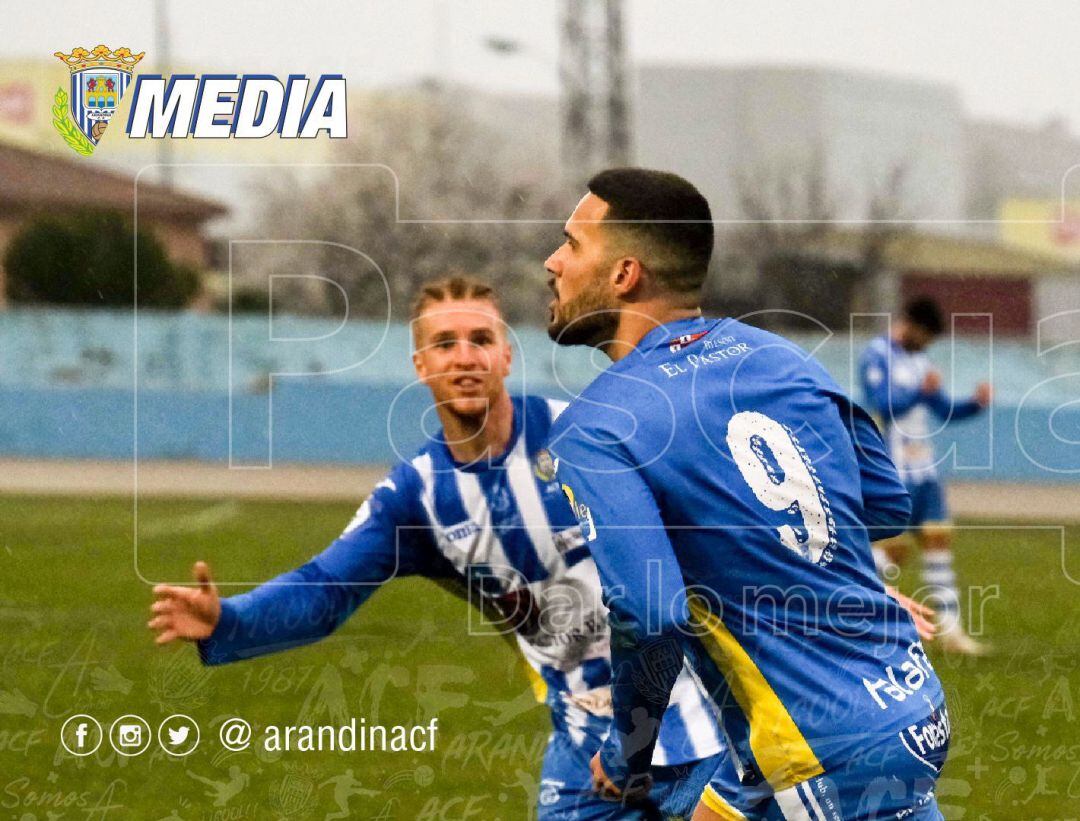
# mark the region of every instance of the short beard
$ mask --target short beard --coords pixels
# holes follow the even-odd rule
[[[560,316],[553,316],[547,327],[549,338],[557,344],[563,346],[573,346],[582,345],[599,348],[614,338],[619,322],[618,310],[608,304],[604,293],[597,287],[580,293],[574,302],[560,306]]]

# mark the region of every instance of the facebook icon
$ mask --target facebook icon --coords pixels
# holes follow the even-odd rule
[[[60,740],[65,750],[73,756],[82,757],[93,754],[101,745],[103,738],[103,732],[101,726],[97,720],[91,716],[84,714],[78,714],[70,717],[65,721],[61,729]]]

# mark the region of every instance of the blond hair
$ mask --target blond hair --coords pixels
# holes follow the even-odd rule
[[[449,301],[469,300],[486,301],[492,304],[501,315],[501,308],[494,289],[486,282],[469,274],[452,274],[423,283],[418,290],[411,307],[410,318],[414,339],[417,337],[418,321],[421,316],[432,304]]]

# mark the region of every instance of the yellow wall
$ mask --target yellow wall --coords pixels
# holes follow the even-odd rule
[[[1011,199],[1003,202],[999,214],[1001,220],[1000,231],[1001,240],[1006,243],[1073,262],[1080,262],[1080,200],[1051,200]]]
[[[57,87],[69,88],[69,72],[57,59],[52,58],[56,66],[50,66],[46,60],[0,61],[0,139],[44,150],[70,150],[52,127],[50,110]]]

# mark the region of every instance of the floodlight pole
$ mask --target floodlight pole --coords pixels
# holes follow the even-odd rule
[[[168,18],[167,0],[155,0],[154,9],[155,31],[155,46],[157,53],[155,61],[161,75],[165,76],[171,73],[171,48]],[[171,187],[173,183],[173,175],[171,143],[171,137],[166,136],[157,141],[158,182],[164,186]]]

